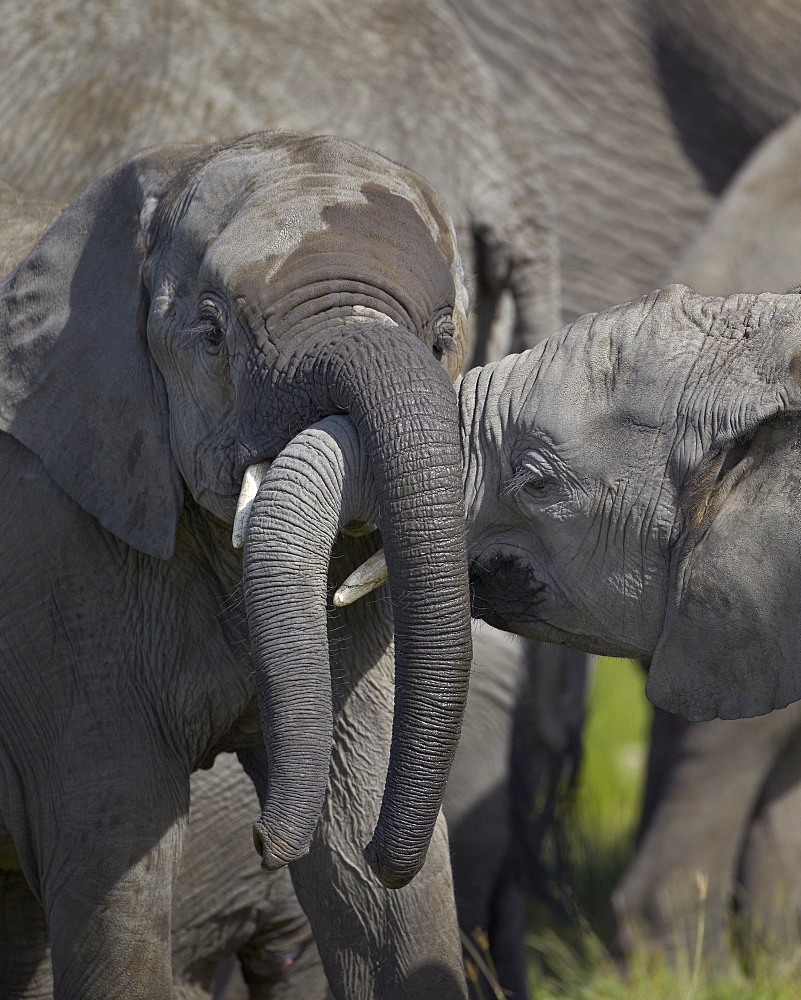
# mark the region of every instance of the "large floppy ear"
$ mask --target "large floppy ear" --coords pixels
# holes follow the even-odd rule
[[[740,476],[720,504],[709,526],[696,537],[690,537],[675,561],[664,629],[652,659],[646,691],[653,704],[693,720],[742,718],[763,714],[801,698],[801,618],[798,607],[801,590],[801,422],[797,416],[779,418],[760,429],[729,475]]]
[[[149,149],[107,171],[64,210],[21,263],[0,285],[0,430],[7,431],[39,456],[50,474],[64,490],[114,534],[145,553],[164,558],[171,557],[182,500],[182,482],[170,449],[166,390],[137,327],[137,309],[141,307],[140,267],[143,254],[143,233],[159,199],[190,156],[197,157],[199,147],[175,145]]]

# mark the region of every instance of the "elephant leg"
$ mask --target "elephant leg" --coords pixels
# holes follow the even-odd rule
[[[384,654],[367,672],[348,683],[342,665],[332,662],[332,671],[337,680],[335,689],[336,711],[334,747],[328,793],[309,855],[290,866],[297,896],[309,919],[332,993],[339,1000],[407,1000],[434,997],[438,1000],[465,1000],[466,991],[456,917],[446,827],[440,814],[422,871],[406,886],[397,890],[384,889],[367,866],[361,852],[370,839],[384,783],[391,734],[392,702],[391,658]]]
[[[47,761],[26,762],[27,773],[17,791],[21,805],[9,825],[22,868],[35,895],[41,900],[50,933],[55,1000],[169,1000],[173,996],[170,950],[172,884],[179,860],[189,796],[188,774],[178,761],[171,764],[167,746],[142,746],[142,738],[154,738],[146,725],[132,733],[130,720],[100,718],[89,701],[93,728],[79,727],[76,708],[72,727],[64,727],[58,747],[50,746]],[[37,784],[34,776],[47,775],[47,785]]]
[[[15,870],[0,870],[0,996],[6,1000],[52,1000],[53,986],[47,925],[43,908],[30,889],[21,871]]]
[[[760,800],[748,830],[740,867],[739,921],[745,933],[745,947],[755,944],[767,952],[797,953],[801,940],[801,734],[796,734],[787,744],[766,781]]]
[[[798,723],[801,708],[796,705],[763,717],[733,721],[715,721],[690,724],[681,732],[672,770],[635,854],[613,897],[620,924],[620,938],[624,951],[641,944],[664,947],[675,961],[693,962],[699,933],[703,929],[703,955],[707,966],[724,968],[734,962],[728,937],[738,863],[748,824],[766,777],[788,735]]]
[[[499,983],[516,1000],[524,1000],[527,996],[527,960],[525,943],[526,931],[526,898],[518,880],[514,874],[513,866],[510,859],[498,884],[492,901],[489,934],[489,943]]]

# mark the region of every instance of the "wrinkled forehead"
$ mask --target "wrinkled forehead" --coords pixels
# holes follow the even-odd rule
[[[439,254],[458,288],[461,284],[462,274],[452,221],[434,189],[418,176],[378,154],[352,143],[330,137],[285,137],[266,146],[263,139],[256,148],[236,147],[220,151],[195,174],[174,225],[174,237],[204,257],[204,268],[226,271],[258,260],[265,279],[302,245],[313,246],[315,236],[337,229],[343,235],[370,240],[399,257],[420,254],[422,248]]]
[[[582,449],[591,442],[608,446],[614,441],[616,458],[647,465],[672,453],[680,439],[698,451],[739,433],[743,415],[753,408],[772,404],[782,393],[782,372],[793,364],[787,353],[800,346],[794,296],[771,294],[706,297],[685,286],[672,285],[596,314],[586,315],[545,342],[541,363],[527,372],[518,387],[517,405],[530,416],[527,433],[532,437],[539,433],[559,443]]]

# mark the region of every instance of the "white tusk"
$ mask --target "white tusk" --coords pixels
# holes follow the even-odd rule
[[[271,464],[270,460],[249,466],[244,473],[232,533],[232,543],[234,548],[243,548],[247,526],[254,499]]]
[[[332,601],[336,607],[344,607],[351,604],[380,586],[387,581],[388,575],[383,549],[380,549],[364,562],[352,573],[348,577],[335,593]]]

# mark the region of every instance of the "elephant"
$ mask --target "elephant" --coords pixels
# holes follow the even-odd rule
[[[444,0],[272,0],[119,0],[94,7],[74,0],[52,0],[45,23],[25,0],[7,0],[3,10],[8,45],[0,72],[0,178],[26,193],[66,202],[115,161],[147,145],[182,140],[219,140],[257,129],[280,127],[312,133],[333,133],[360,142],[422,173],[436,186],[454,216],[470,282],[475,278],[472,365],[493,359],[493,354],[529,347],[558,328],[560,301],[558,246],[551,217],[551,204],[534,151],[513,159],[506,146],[505,113],[492,76]]]
[[[478,51],[497,79],[517,149],[536,149],[553,202],[560,251],[565,321],[636,296],[669,279],[675,262],[751,149],[801,106],[801,10],[794,0],[748,3],[737,0],[533,0],[449,0]]]
[[[466,297],[453,227],[435,190],[411,172],[343,139],[260,132],[228,143],[156,146],[110,169],[64,211],[2,284],[2,487],[7,519],[25,528],[6,534],[3,547],[0,813],[27,882],[48,916],[56,997],[170,996],[170,890],[184,832],[190,772],[235,748],[263,803],[254,840],[268,870],[288,865],[335,996],[465,995],[440,799],[457,741],[471,657],[470,613],[510,632],[597,652],[651,659],[647,690],[656,704],[695,719],[763,714],[799,697],[794,633],[786,627],[794,566],[766,562],[765,552],[792,549],[793,415],[797,397],[796,293],[709,298],[677,284],[576,322],[533,349],[468,372],[453,389],[464,343]],[[375,526],[380,529],[389,591],[351,607],[368,559],[372,582],[381,586]],[[756,649],[769,668],[749,669]]]
[[[801,808],[801,718],[796,704],[753,720],[692,723],[655,711],[647,778],[637,849],[614,895],[624,953],[637,946],[665,948],[673,957],[694,951],[699,914],[696,872],[706,877],[704,956],[708,968],[731,968],[753,948],[794,949],[798,943],[798,915],[801,911],[801,840],[796,819]],[[740,291],[785,291],[801,280],[801,188],[797,166],[801,143],[801,117],[797,116],[770,135],[743,165],[701,232],[676,265],[676,277],[707,294],[727,295]],[[732,916],[735,909],[742,934],[732,936]],[[737,956],[734,945],[738,938],[746,953]]]
[[[500,987],[519,1000],[527,998],[526,895],[548,898],[549,886],[542,867],[542,839],[554,822],[555,799],[578,766],[587,657],[573,650],[547,644],[529,643],[479,622],[473,630],[473,668],[460,741],[442,803],[448,827],[459,926],[480,954],[485,941],[475,935],[476,928],[484,932]],[[482,972],[478,970],[472,987],[477,998],[493,996]],[[469,951],[465,957],[476,963]]]
[[[470,663],[470,618],[457,401],[450,380],[461,368],[467,302],[453,226],[435,190],[415,174],[347,140],[267,131],[222,144],[177,144],[151,148],[111,168],[61,213],[1,285],[0,332],[2,491],[9,525],[2,547],[0,794],[4,853],[12,854],[48,924],[56,998],[172,996],[169,938],[172,888],[186,825],[190,772],[235,749],[264,804],[253,834],[266,869],[292,864],[293,885],[309,919],[334,996],[363,997],[466,993],[440,798],[457,740]],[[364,439],[381,512],[325,508],[325,496],[301,487],[293,500],[264,503],[275,476],[269,468],[252,507],[242,556],[230,543],[241,487],[301,429],[328,414],[348,414]],[[345,517],[331,564],[333,586],[376,547],[378,525],[398,598],[325,611],[330,545]],[[321,576],[311,554],[319,532],[326,550]]]
[[[178,1000],[211,1000],[212,993],[223,1000],[234,1000],[234,989],[215,990],[217,962],[236,954],[249,987],[242,986],[253,1000],[272,998],[326,999],[328,989],[307,919],[298,905],[287,867],[268,874],[254,865],[250,827],[259,806],[253,785],[233,753],[220,754],[211,769],[197,771],[191,776],[190,818],[173,896],[171,946],[175,995]],[[53,984],[44,914],[32,898],[20,871],[0,871],[3,884],[0,923],[4,962],[0,972],[0,994],[7,1000],[52,1000]]]

